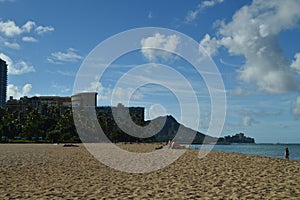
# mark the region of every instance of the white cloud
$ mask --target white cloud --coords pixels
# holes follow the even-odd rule
[[[299,72],[297,73],[300,73],[300,53],[296,53],[294,57],[296,59],[292,62],[291,67]]]
[[[22,26],[22,30],[25,32],[29,32],[28,33],[36,26],[36,23],[32,21],[28,21]]]
[[[7,93],[8,99],[11,95],[12,96],[16,99],[20,99],[18,98],[28,95],[32,88],[32,85],[30,84],[26,84],[21,88],[19,88],[19,87],[12,84],[9,84],[7,87]]]
[[[62,64],[64,62],[76,62],[82,59],[83,59],[83,57],[76,53],[76,50],[72,48],[68,48],[66,53],[62,52],[55,52],[50,55],[52,56],[48,58],[48,62],[56,64]]]
[[[37,34],[41,35],[48,32],[54,31],[54,27],[50,26],[39,26],[34,30],[38,33]]]
[[[185,18],[185,22],[190,22],[194,20],[195,20],[198,15],[200,11],[201,10],[190,11],[192,10],[188,11],[188,12]]]
[[[185,18],[185,22],[189,23],[190,22],[191,22],[196,19],[199,14],[206,8],[208,7],[212,7],[223,2],[225,0],[205,0],[207,1],[203,1],[199,4],[198,4],[197,8],[193,11],[192,10],[188,11],[188,12]]]
[[[23,26],[18,26],[14,21],[10,20],[4,21],[0,19],[0,46],[2,43],[2,45],[12,49],[20,49],[20,46],[17,41],[23,34],[32,34],[34,30],[36,33],[40,35],[47,32],[55,30],[54,29],[54,28],[50,26],[37,26],[35,22],[31,21],[27,21]],[[22,41],[27,42],[37,42],[37,40],[33,37],[29,35],[30,36],[26,36],[22,37]]]
[[[35,37],[30,37],[26,36],[24,37],[22,37],[22,41],[27,42],[37,42],[37,39],[33,38]]]
[[[21,34],[22,33],[22,29],[16,25],[14,21],[9,20],[5,22],[1,20],[0,21],[0,32],[4,33],[4,35],[10,37]]]
[[[14,63],[12,59],[6,55],[2,53],[0,53],[0,58],[7,62],[8,68],[8,74],[16,75],[20,75],[25,73],[34,72],[35,72],[35,68],[32,66],[28,64],[24,61],[19,61],[15,63]]]
[[[281,113],[271,113],[264,110],[240,110],[239,113],[242,117],[242,124],[239,125],[246,126],[253,126],[251,125],[256,124],[260,122],[254,119],[258,117],[272,116],[280,114]]]
[[[23,73],[35,72],[35,68],[24,61],[20,61],[18,62],[12,66],[8,68],[8,72],[9,74],[18,75],[25,74]]]
[[[175,35],[171,35],[167,36],[159,33],[156,33],[154,36],[146,38],[141,39],[141,47],[143,55],[150,61],[154,61],[160,58],[167,60],[174,58],[170,52],[171,52],[175,51],[179,42],[179,37]]]
[[[34,31],[39,35],[41,35],[47,32],[55,31],[53,30],[55,29],[51,26],[37,26],[37,24],[36,23],[32,21],[28,21],[22,26],[17,26],[15,22],[11,20],[3,21],[0,18],[0,34],[2,33],[4,36],[9,38],[12,37],[19,36],[22,34],[26,33],[30,33],[33,31]],[[30,38],[32,42],[32,37],[24,37],[27,42],[29,38]]]
[[[125,105],[127,105],[128,101],[133,100],[139,100],[143,98],[144,96],[141,92],[137,91],[134,90],[136,89],[129,87],[124,88],[120,87],[116,87],[118,88],[114,88],[112,92],[113,96],[111,97],[113,98],[112,101],[114,102],[121,103]]]
[[[216,38],[211,38],[209,34],[206,34],[202,40],[200,42],[199,49],[202,53],[206,53],[210,56],[216,55],[218,51],[219,45],[220,47],[218,40],[217,42]],[[203,50],[206,52],[202,52]]]
[[[25,84],[22,89],[23,94],[28,94],[32,88],[32,85],[30,84]]]
[[[60,65],[58,64],[63,64],[65,63],[52,59],[54,58],[47,58],[47,61],[50,63]]]
[[[0,32],[2,32],[5,36],[9,37],[13,37],[14,36],[19,35],[25,32],[29,33],[36,25],[36,23],[32,21],[28,21],[21,27],[20,27],[14,23],[16,22],[10,20],[4,21],[0,20]]]
[[[98,101],[107,100],[111,95],[111,90],[108,88],[103,87],[103,85],[99,81],[99,77],[97,76],[95,76],[95,78],[93,82],[90,82],[90,83],[89,87],[83,89],[83,92],[96,92],[98,93],[97,98]],[[98,102],[102,104],[104,103],[102,102]]]
[[[300,1],[296,0],[291,0],[284,3],[279,0],[254,0],[252,4],[243,7],[236,12],[229,23],[221,23],[217,35],[219,36],[218,43],[219,44],[227,48],[228,52],[233,55],[240,55],[245,57],[245,63],[242,68],[238,71],[240,79],[247,83],[254,83],[260,90],[271,93],[281,93],[298,90],[300,89],[299,82],[290,66],[290,62],[284,55],[279,42],[279,36],[280,32],[297,26],[300,18]],[[212,43],[212,48],[215,47],[214,40],[217,38],[210,38],[211,42],[210,43],[207,38],[206,44]]]
[[[18,43],[14,42],[11,43],[6,41],[4,43],[5,46],[10,48],[13,49],[20,49],[20,45]]]
[[[292,112],[296,117],[300,117],[300,96],[296,97],[297,98],[293,101],[292,108]]]

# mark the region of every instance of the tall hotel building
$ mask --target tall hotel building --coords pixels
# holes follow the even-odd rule
[[[6,100],[7,84],[7,65],[5,61],[1,59],[0,60],[0,107],[2,108],[6,108]]]

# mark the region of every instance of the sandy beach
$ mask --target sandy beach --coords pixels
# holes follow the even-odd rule
[[[300,199],[300,161],[292,161],[231,153],[211,152],[204,158],[198,159],[198,150],[189,150],[176,161],[164,169],[144,174],[132,174],[121,172],[103,165],[97,160],[82,146],[65,148],[61,145],[41,144],[0,144],[0,199]],[[126,149],[143,152],[154,150],[157,144],[130,144],[121,146]]]

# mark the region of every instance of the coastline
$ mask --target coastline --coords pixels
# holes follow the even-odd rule
[[[0,144],[0,159],[1,164],[0,173],[0,199],[7,199],[15,198],[24,199],[34,199],[49,198],[64,199],[68,198],[75,199],[147,199],[210,199],[214,198],[233,199],[245,199],[296,198],[300,196],[300,179],[298,175],[300,171],[300,162],[281,159],[234,153],[228,153],[212,151],[204,158],[198,159],[199,150],[188,150],[183,156],[167,167],[150,173],[142,174],[129,174],[112,169],[100,163],[80,144],[75,148],[64,148],[60,145],[44,144]],[[117,144],[122,148],[133,151],[146,152],[158,146],[160,144]]]

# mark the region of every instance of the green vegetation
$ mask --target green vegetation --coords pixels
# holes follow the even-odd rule
[[[112,113],[99,113],[97,117],[103,131],[110,140],[110,141],[115,142],[156,142],[155,137],[145,138],[138,138],[125,133],[125,132],[120,129],[117,124],[112,117]],[[130,116],[131,116],[133,122],[139,126],[145,126],[147,123],[134,112],[130,112]]]
[[[0,142],[27,143],[29,142],[34,143],[57,142],[61,141],[62,142],[68,141],[71,142],[81,142],[76,131],[75,126],[73,121],[73,117],[71,109],[66,110],[62,115],[59,108],[55,106],[51,106],[43,109],[43,113],[39,113],[37,109],[35,109],[28,107],[23,111],[17,111],[10,113],[6,110],[0,108]]]
[[[81,142],[76,130],[73,118],[73,114],[71,108],[65,109],[61,109],[56,106],[45,106],[40,112],[36,109],[29,107],[24,110],[15,111],[11,113],[6,110],[0,109],[0,142],[31,143],[49,143],[66,142],[70,143]],[[139,126],[146,126],[151,122],[155,130],[147,130],[155,133],[156,127],[163,125],[161,130],[153,136],[146,138],[139,138],[131,136],[120,129],[114,120],[111,110],[109,109],[105,112],[98,112],[97,120],[108,139],[113,142],[166,142],[173,139],[179,128],[180,124],[171,116],[159,117],[150,121],[144,121],[143,116],[141,116],[133,110],[129,112],[133,122]],[[99,134],[93,132],[96,126],[91,117],[87,117],[80,112],[86,112],[83,110],[78,113],[77,121],[78,119],[79,121],[81,132],[87,135],[81,135],[84,139],[85,142],[95,142],[95,138],[105,141]],[[182,126],[181,130],[184,134],[184,138],[178,137],[177,142],[185,143],[186,139],[193,136],[196,133],[192,129]],[[199,132],[198,131],[192,143],[200,144],[203,142],[205,135]],[[206,141],[208,143],[219,139],[207,136]],[[127,119],[118,119],[126,126],[131,126],[127,123]],[[121,117],[121,115],[116,117]]]
[[[69,142],[73,143],[77,142],[81,142],[76,130],[73,118],[72,108],[67,109],[62,112],[58,106],[44,106],[41,112],[34,108],[28,107],[23,111],[15,111],[11,113],[6,110],[0,108],[0,142],[21,143],[46,143]],[[113,120],[111,111],[108,113],[99,113],[97,117],[100,124],[107,137],[114,142],[150,142],[154,141],[154,138],[141,139],[133,137],[125,133],[119,128],[114,120]],[[142,126],[145,124],[144,119],[139,118],[135,113],[131,113],[131,117],[135,123]],[[86,127],[86,130],[93,128],[94,127]],[[88,124],[87,122],[82,124]]]

